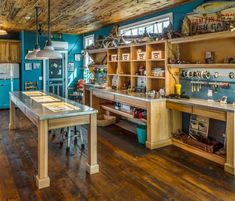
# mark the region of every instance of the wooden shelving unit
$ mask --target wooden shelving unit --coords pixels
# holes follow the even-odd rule
[[[107,49],[107,54],[108,60],[107,64],[108,74],[108,86],[111,87],[112,85],[112,79],[114,75],[118,75],[118,89],[122,89],[125,81],[131,81],[131,87],[136,87],[138,77],[139,78],[146,78],[146,91],[153,90],[160,91],[158,90],[162,88],[168,92],[168,72],[166,66],[167,62],[167,51],[166,53],[167,48],[166,41],[154,41],[156,42],[138,44],[127,46],[123,46],[116,48],[111,48]],[[152,75],[152,68],[162,68],[165,72],[165,77],[156,77]],[[151,55],[152,51],[164,51],[164,58],[156,59],[152,59]],[[139,60],[137,58],[137,52],[141,50],[142,52],[146,52],[146,56],[145,59]],[[142,75],[138,75],[138,70],[140,66],[145,67],[146,74]],[[125,54],[129,54],[129,60],[123,60],[122,55]],[[111,58],[112,55],[117,55],[117,61],[112,61]]]
[[[178,53],[181,61],[182,61],[186,64],[167,64],[167,67],[169,70],[170,75],[175,75],[169,77],[170,82],[169,83],[169,89],[170,93],[175,93],[175,86],[176,82],[179,82],[179,74],[180,69],[185,68],[189,68],[220,69],[235,69],[235,64],[231,63],[224,63],[225,60],[229,58],[235,58],[235,47],[234,42],[235,36],[235,32],[225,31],[227,32],[222,32],[205,34],[168,40],[168,58],[175,58]],[[207,64],[205,60],[205,53],[209,51],[213,53],[214,60],[214,64]]]

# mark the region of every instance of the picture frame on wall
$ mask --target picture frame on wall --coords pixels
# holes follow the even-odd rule
[[[41,65],[41,63],[33,63],[33,69],[40,69]]]
[[[32,70],[32,63],[25,63],[25,70],[28,71]]]
[[[68,71],[70,72],[74,72],[75,70],[75,66],[74,62],[69,62],[68,65]]]
[[[74,57],[75,61],[81,61],[81,54],[77,53],[76,53]]]

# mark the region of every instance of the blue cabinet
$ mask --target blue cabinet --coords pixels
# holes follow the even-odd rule
[[[0,109],[5,109],[9,108],[9,92],[14,91],[19,91],[19,79],[15,79],[11,80],[7,79],[9,80],[0,80]]]

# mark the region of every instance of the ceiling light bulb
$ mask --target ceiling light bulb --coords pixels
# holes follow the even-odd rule
[[[6,30],[2,29],[0,29],[0,35],[7,35],[8,34]]]

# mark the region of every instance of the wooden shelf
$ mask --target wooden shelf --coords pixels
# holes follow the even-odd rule
[[[118,63],[118,61],[106,61],[109,63]]]
[[[165,59],[147,59],[147,61],[165,61]]]
[[[114,76],[118,74],[116,74],[109,74],[107,75]]]
[[[115,109],[116,108],[112,105],[101,105],[101,108],[107,111],[109,111],[116,114],[123,116],[127,118],[133,118],[133,115],[129,113]]]
[[[107,52],[107,49],[103,48],[99,49],[96,49],[88,50],[86,51],[90,54],[105,53]]]
[[[87,68],[107,68],[107,65],[102,65],[97,64],[93,65],[91,65]]]
[[[133,117],[133,114],[119,110],[115,109],[116,108],[112,105],[101,105],[101,108],[107,111],[109,111],[116,114],[120,115],[129,119],[135,120],[137,122],[147,122],[147,120],[145,119],[137,119]]]
[[[144,75],[132,75],[132,77],[143,77],[143,78],[148,76]]]
[[[216,40],[220,39],[229,38],[235,37],[235,32],[225,31],[226,32],[222,32],[212,33],[204,34],[193,36],[178,38],[170,40],[168,41],[172,44],[175,44],[186,43],[202,41],[209,40]]]
[[[127,60],[119,60],[119,62],[131,62],[131,60],[125,61]]]
[[[161,77],[151,76],[147,76],[147,78],[156,79],[165,79],[165,77]]]
[[[174,145],[183,149],[192,153],[200,156],[217,163],[221,165],[224,165],[225,161],[225,157],[211,153],[207,152],[192,146],[181,141],[174,138],[172,138],[173,145]]]
[[[146,62],[146,60],[132,60],[130,61],[137,62]]]
[[[130,77],[132,75],[128,74],[118,74],[119,76],[124,77]]]
[[[227,69],[231,68],[235,68],[235,64],[225,64],[222,63],[218,64],[168,64],[169,67],[174,68],[227,68]]]

